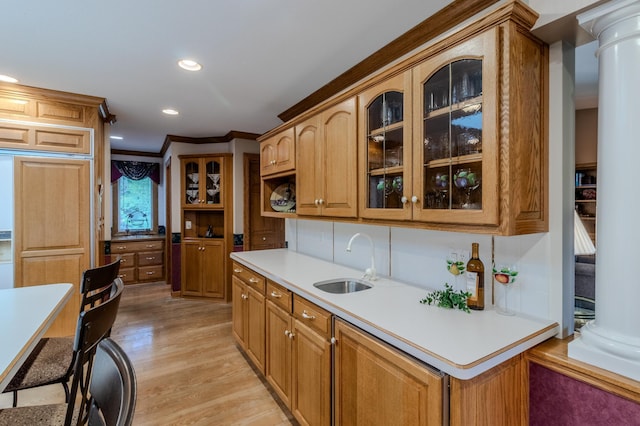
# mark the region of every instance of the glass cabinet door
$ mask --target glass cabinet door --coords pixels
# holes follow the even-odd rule
[[[364,182],[361,187],[361,216],[372,218],[407,219],[411,217],[411,208],[406,206],[407,198],[404,192],[411,193],[411,183],[406,181],[411,178],[411,148],[405,145],[411,139],[406,135],[410,128],[405,122],[405,118],[411,116],[405,105],[410,105],[407,94],[410,90],[410,81],[404,74],[395,77],[361,94],[360,101],[362,106],[361,123],[362,146],[361,155],[364,165]]]
[[[425,196],[423,202],[423,209],[457,209],[482,210],[482,143],[483,137],[482,60],[474,59],[462,59],[446,65],[433,74],[423,85],[424,114],[423,123],[424,147],[424,180]]]
[[[210,205],[220,205],[222,198],[221,190],[222,192],[221,170],[222,172],[221,161],[218,159],[206,159],[205,164],[206,176],[204,189],[206,194],[205,200],[205,204]]]
[[[184,184],[183,203],[185,205],[196,205],[200,204],[201,197],[199,186],[200,188],[200,169],[198,160],[184,162],[184,173],[183,180]]]

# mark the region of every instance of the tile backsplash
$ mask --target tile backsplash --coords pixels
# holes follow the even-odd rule
[[[356,233],[363,233],[369,236],[374,244],[376,270],[379,275],[429,290],[442,288],[445,282],[457,288],[464,288],[463,276],[454,277],[446,269],[446,258],[452,250],[462,250],[470,253],[472,242],[479,242],[479,255],[485,266],[485,309],[492,309],[492,295],[495,304],[503,305],[505,290],[504,286],[493,282],[492,271],[492,245],[496,264],[516,265],[519,273],[508,294],[509,308],[534,317],[549,318],[549,272],[546,267],[548,248],[548,234],[538,234],[510,237],[493,237],[488,235],[435,231],[419,229],[300,219],[287,219],[285,229],[289,249],[318,258],[364,271],[371,265],[371,246],[367,238],[359,237],[352,242],[352,252],[345,251],[349,240]]]

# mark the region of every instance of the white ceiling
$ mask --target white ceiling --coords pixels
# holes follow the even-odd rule
[[[106,98],[111,113],[118,117],[110,132],[125,139],[112,141],[112,148],[158,153],[167,134],[190,137],[223,136],[232,130],[262,133],[282,123],[276,116],[448,4],[450,0],[322,0],[183,0],[174,2],[153,0],[88,0],[28,1],[13,0],[2,6],[0,32],[0,73],[15,76],[22,84]],[[197,59],[205,68],[195,74],[180,69],[176,63],[181,58]],[[179,110],[181,115],[172,117],[160,113],[167,106]]]

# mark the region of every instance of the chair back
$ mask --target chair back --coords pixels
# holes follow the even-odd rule
[[[97,346],[99,342],[108,336],[115,321],[124,284],[120,278],[116,278],[112,283],[111,297],[99,304],[81,313],[79,317],[74,344],[74,351],[75,359],[73,367],[73,377],[66,417],[65,425],[70,425],[73,418],[77,394],[79,389],[81,393],[78,420],[78,424],[85,424],[87,414],[88,388],[91,378],[92,366]]]
[[[137,387],[135,373],[131,361],[121,347],[108,337],[99,343],[94,361],[90,389],[91,398],[89,403],[88,426],[128,426],[132,424],[137,394]]]
[[[120,262],[120,258],[112,263],[87,270],[83,273],[81,282],[80,291],[82,295],[81,312],[96,305],[99,301],[103,301],[111,296],[112,284],[119,274]]]

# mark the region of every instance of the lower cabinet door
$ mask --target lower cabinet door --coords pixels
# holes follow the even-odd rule
[[[331,425],[331,345],[327,337],[316,332],[299,321],[294,319],[292,362],[292,376],[293,380],[291,404],[291,410],[294,415],[301,425]],[[372,424],[392,424],[390,423],[368,423]]]
[[[246,285],[241,280],[234,276],[232,278],[232,332],[237,342],[244,347],[245,343],[246,330],[246,315],[247,305],[246,301],[247,295]]]
[[[193,296],[202,296],[202,292],[201,279],[202,275],[201,270],[201,246],[199,241],[183,241],[182,246],[182,274],[181,289],[182,295]]]
[[[267,301],[266,306],[266,362],[265,375],[267,380],[272,386],[275,391],[286,405],[290,407],[291,387],[291,344],[292,340],[289,336],[292,331],[292,320],[290,313],[280,308],[272,302]]]
[[[247,286],[246,313],[246,318],[247,324],[246,329],[247,333],[245,337],[246,349],[247,354],[252,360],[260,372],[264,374],[265,368],[265,299],[264,295]]]
[[[441,425],[443,417],[443,403],[444,381],[442,375],[417,362],[374,337],[340,320],[335,320],[335,336],[336,340],[335,353],[334,384],[335,388],[335,425]]]
[[[224,252],[224,243],[221,241],[207,241],[202,244],[201,255],[204,261],[201,263],[202,273],[202,293],[204,297],[220,298],[224,298],[225,294],[225,276],[224,267],[225,263]]]

